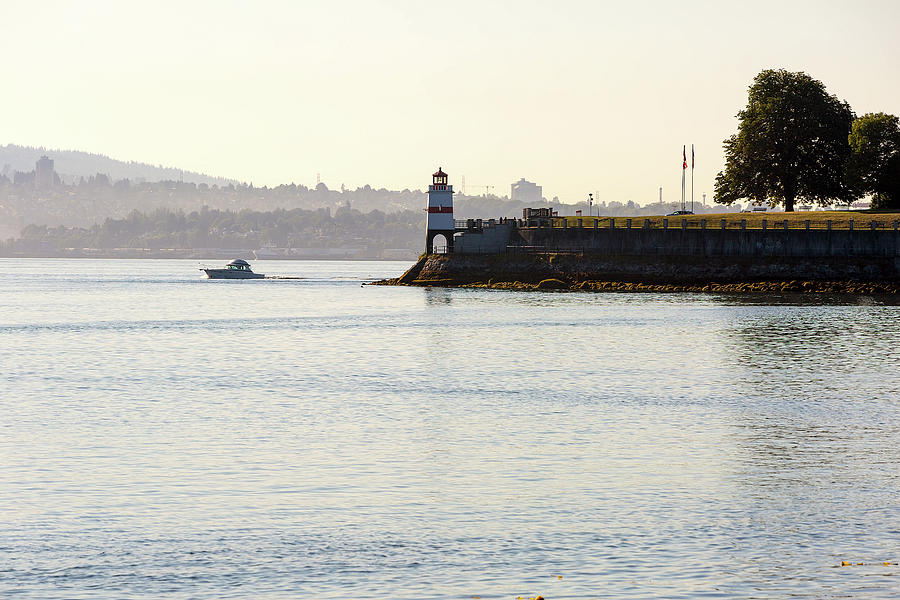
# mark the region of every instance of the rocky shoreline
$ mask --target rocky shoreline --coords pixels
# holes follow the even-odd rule
[[[714,293],[811,293],[871,295],[890,294],[900,294],[900,285],[895,284],[841,281],[772,281],[729,283],[712,283],[701,285],[635,283],[624,281],[583,281],[571,283],[556,279],[546,279],[537,283],[497,281],[461,283],[450,280],[417,280],[410,284],[400,284],[393,280],[387,280],[375,283],[375,285],[410,285],[424,287],[448,287],[528,291],[562,291],[602,292],[657,293],[703,292]]]
[[[865,277],[866,271],[862,269],[859,277],[797,277],[794,269],[784,269],[786,277],[741,277],[740,271],[719,270],[718,277],[712,272],[706,277],[696,271],[665,268],[664,261],[654,261],[663,268],[650,271],[632,268],[630,273],[623,273],[621,269],[612,268],[602,260],[566,257],[555,260],[551,257],[490,256],[486,257],[449,257],[445,255],[432,255],[423,257],[400,277],[376,282],[372,285],[403,285],[425,287],[448,287],[526,291],[568,291],[591,292],[664,293],[694,292],[707,293],[767,294],[778,293],[872,295],[900,295],[900,280]]]

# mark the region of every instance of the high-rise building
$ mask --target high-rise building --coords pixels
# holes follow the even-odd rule
[[[514,201],[518,201],[535,205],[543,203],[542,186],[537,185],[522,178],[518,182],[511,184],[511,190],[510,199]]]
[[[46,189],[53,186],[55,177],[53,160],[44,155],[35,163],[35,187],[42,189]]]

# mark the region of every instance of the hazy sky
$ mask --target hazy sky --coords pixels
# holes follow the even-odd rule
[[[666,201],[680,199],[682,144],[696,145],[695,196],[712,195],[714,176],[723,166],[721,141],[733,133],[752,78],[765,67],[806,71],[860,113],[879,111],[900,114],[900,4],[894,0],[788,0],[747,2],[458,0],[438,4],[420,0],[226,1],[1,1],[0,6],[0,51],[4,65],[0,112],[0,142],[90,151],[120,159],[168,165],[269,185],[293,182],[314,185],[317,171],[329,187],[370,185],[394,189],[423,188],[440,165],[458,188],[464,174],[470,194],[492,184],[494,193],[509,194],[509,184],[523,177],[544,186],[544,195],[573,203],[598,190],[602,200],[652,202],[662,185]]]

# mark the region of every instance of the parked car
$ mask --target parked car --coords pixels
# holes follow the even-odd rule
[[[687,215],[691,215],[695,214],[691,211],[687,210],[680,210],[673,212],[666,215],[667,216],[676,216]]]

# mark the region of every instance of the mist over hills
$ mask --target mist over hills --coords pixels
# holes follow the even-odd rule
[[[358,188],[331,190],[322,182],[312,188],[291,183],[269,188],[183,171],[176,168],[124,162],[96,154],[9,145],[0,147],[0,240],[20,240],[22,244],[8,244],[6,248],[39,248],[43,250],[80,245],[103,247],[112,244],[130,246],[197,244],[243,248],[279,244],[353,247],[374,257],[386,249],[407,249],[417,252],[422,245],[427,201],[424,189],[386,190],[366,185]],[[470,196],[458,193],[453,197],[456,218],[496,218],[521,216],[525,207],[550,206],[562,216],[579,210],[612,216],[666,213],[673,208],[672,203],[641,205],[617,202],[570,205],[544,199],[524,202],[494,195]],[[44,154],[54,161],[50,171],[46,162],[39,170],[35,164]],[[131,233],[128,237],[110,233],[124,227]],[[423,184],[428,184],[430,175],[424,175]]]
[[[54,168],[63,183],[73,184],[78,182],[81,177],[87,178],[101,172],[114,181],[127,179],[132,182],[181,181],[198,184],[219,185],[238,184],[237,180],[213,176],[160,165],[152,165],[138,162],[117,160],[104,155],[72,150],[49,149],[42,147],[32,147],[10,144],[0,147],[0,172],[11,180],[15,171],[26,173],[34,169],[36,161],[45,155],[55,161]]]
[[[49,150],[42,147],[27,147],[10,144],[0,148],[0,239],[17,237],[24,228],[31,225],[55,227],[89,227],[108,219],[121,219],[135,211],[146,214],[158,210],[193,212],[208,209],[232,211],[316,210],[325,209],[332,215],[341,209],[351,209],[364,213],[379,211],[387,214],[411,211],[424,222],[425,190],[399,190],[375,189],[368,185],[354,189],[331,190],[323,182],[312,188],[291,183],[270,188],[184,171],[178,168],[119,161],[102,155],[76,151]],[[482,218],[520,214],[523,205],[500,197],[469,197],[457,194],[457,204],[467,217]],[[53,160],[52,173],[38,174],[36,163],[43,155]]]

